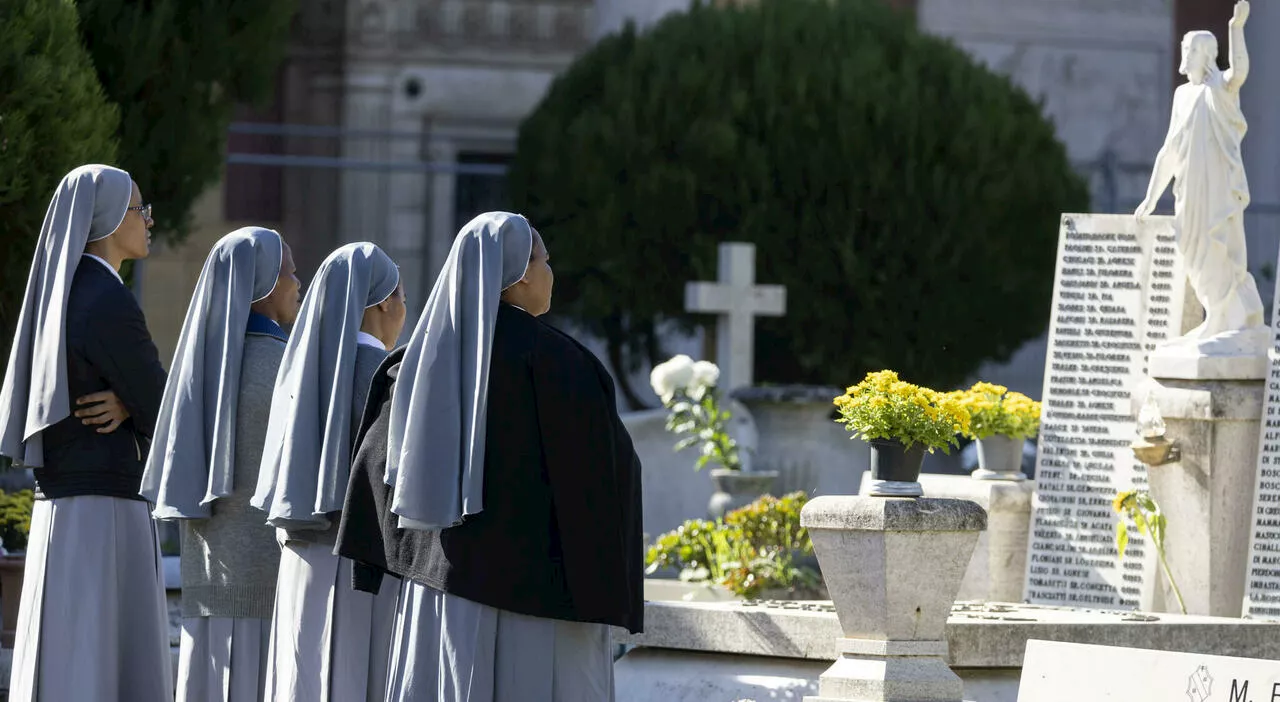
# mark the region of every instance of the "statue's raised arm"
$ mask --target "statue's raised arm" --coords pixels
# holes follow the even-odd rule
[[[1237,92],[1246,80],[1249,70],[1249,62],[1244,33],[1244,27],[1250,13],[1250,5],[1248,0],[1238,0],[1234,7],[1233,15],[1229,23],[1229,44],[1230,66],[1224,73],[1227,90]]]

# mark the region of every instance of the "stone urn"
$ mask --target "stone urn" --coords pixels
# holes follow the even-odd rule
[[[970,476],[978,480],[990,480],[1025,481],[1026,477],[1022,470],[1023,440],[1002,435],[993,435],[986,438],[976,440],[979,467]]]
[[[778,471],[743,471],[719,468],[709,471],[714,491],[708,504],[708,513],[711,519],[720,519],[727,513],[744,506],[767,494],[771,494],[778,475]]]
[[[808,530],[843,633],[837,644],[840,657],[820,677],[818,695],[806,697],[804,702],[831,702],[853,700],[888,702],[961,702],[963,693],[963,681],[949,668],[946,624],[981,531],[986,530],[987,514],[978,504],[967,500],[846,496],[820,496],[807,503],[801,512],[801,524]]]
[[[756,469],[777,471],[779,475],[775,487],[778,495],[802,490],[809,494],[856,494],[868,465],[865,444],[851,437],[850,433],[834,421],[834,398],[844,392],[840,388],[824,386],[784,385],[739,388],[732,393],[732,397],[747,407],[754,418],[758,439],[753,465]]]

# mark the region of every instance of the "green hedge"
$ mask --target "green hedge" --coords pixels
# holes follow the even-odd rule
[[[914,20],[876,0],[764,0],[741,7],[696,6],[640,33],[630,26],[587,51],[558,79],[521,129],[510,181],[515,208],[531,217],[547,238],[557,276],[555,308],[609,339],[614,364],[663,360],[654,332],[657,319],[673,319],[686,326],[710,320],[683,314],[684,282],[715,279],[717,242],[739,240],[757,243],[757,280],[788,286],[788,314],[757,323],[757,381],[848,385],[873,369],[893,368],[912,381],[942,387],[954,386],[984,360],[1004,358],[1047,326],[1059,213],[1088,207],[1087,191],[1037,102],[1007,79],[979,65],[952,43],[917,31]]]
[[[87,162],[115,164],[118,112],[105,95],[78,32],[76,7],[68,0],[3,0],[0,4],[0,251],[0,346],[6,362],[31,263],[33,250],[54,188],[68,171]]]

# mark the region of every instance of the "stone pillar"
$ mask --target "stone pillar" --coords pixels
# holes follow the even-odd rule
[[[980,532],[986,528],[987,514],[977,503],[964,500],[822,496],[810,501],[802,510],[801,523],[808,529],[844,634],[837,646],[842,655],[820,678],[819,695],[806,697],[804,702],[961,702],[964,683],[947,665],[946,621]]]
[[[1189,614],[1234,617],[1240,616],[1246,583],[1250,520],[1265,388],[1261,379],[1211,380],[1149,378],[1134,392],[1133,409],[1135,415],[1149,397],[1154,399],[1166,424],[1166,437],[1178,445],[1182,458],[1177,462],[1149,467],[1147,475],[1150,491],[1166,516],[1165,557],[1183,596]],[[1168,612],[1178,612],[1178,604],[1162,572],[1156,594],[1156,608]]]
[[[401,335],[401,341],[407,340],[435,281],[438,265],[432,265],[431,237],[428,214],[428,185],[430,177],[425,171],[404,171],[391,174],[389,181],[387,229],[377,234],[383,239],[379,243],[399,265],[408,308],[407,321]],[[405,75],[395,82],[395,106],[391,126],[397,137],[388,141],[389,160],[398,163],[414,163],[429,159],[425,147],[426,123],[420,107],[414,103],[419,77],[412,75]]]
[[[385,231],[388,214],[387,172],[373,169],[346,168],[341,171],[341,199],[339,242],[366,240],[370,232]],[[388,130],[392,101],[392,83],[380,65],[351,66],[344,79],[345,95],[343,109],[342,126],[349,130],[361,132],[383,132]],[[355,161],[383,162],[388,159],[389,139],[363,135],[341,138],[340,154],[343,158]]]
[[[447,258],[457,232],[455,224],[455,204],[457,177],[454,171],[437,171],[428,176],[429,197],[427,226],[429,265],[428,277],[433,281]],[[458,150],[457,142],[448,137],[433,135],[428,137],[427,150],[429,160],[438,164],[451,164],[456,162]]]
[[[1242,90],[1242,109],[1248,124],[1255,127],[1246,135],[1241,154],[1247,175],[1253,203],[1245,214],[1245,222],[1249,267],[1253,272],[1263,301],[1273,300],[1277,273],[1273,267],[1270,275],[1258,273],[1262,268],[1274,266],[1277,252],[1276,243],[1280,236],[1280,127],[1280,92],[1271,87],[1280,84],[1280,43],[1273,39],[1280,34],[1280,4],[1273,2],[1253,2],[1245,32],[1250,58],[1250,70],[1248,80]],[[1231,16],[1229,7],[1224,15],[1219,15],[1219,26],[1226,27],[1225,19]]]

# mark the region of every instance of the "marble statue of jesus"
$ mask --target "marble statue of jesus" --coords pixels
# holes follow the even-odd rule
[[[1236,345],[1243,341],[1241,331],[1254,338],[1263,324],[1263,307],[1254,279],[1247,269],[1243,213],[1251,199],[1240,150],[1247,126],[1239,104],[1239,91],[1249,71],[1243,28],[1251,10],[1247,0],[1237,2],[1229,24],[1231,68],[1221,72],[1216,64],[1218,49],[1216,37],[1209,31],[1188,32],[1181,43],[1182,59],[1179,71],[1189,79],[1175,90],[1169,132],[1156,158],[1147,194],[1135,213],[1139,218],[1150,214],[1170,181],[1174,182],[1176,243],[1195,294],[1207,313],[1204,322],[1176,342],[1198,344],[1207,353],[1221,341]]]

